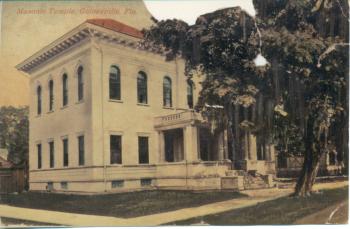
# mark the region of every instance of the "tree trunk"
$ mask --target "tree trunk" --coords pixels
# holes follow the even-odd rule
[[[313,185],[315,181],[318,171],[320,162],[320,159],[325,151],[320,148],[322,148],[320,139],[315,136],[314,129],[314,125],[318,125],[314,122],[316,117],[309,117],[307,121],[307,125],[304,138],[305,140],[305,148],[303,168],[302,169],[297,183],[295,187],[294,196],[308,196],[311,194]]]
[[[304,162],[302,170],[300,176],[296,185],[294,195],[299,196],[308,196],[311,194],[313,185],[315,182],[319,167],[320,158],[317,154],[317,152],[313,152],[309,150],[305,153],[304,160]]]

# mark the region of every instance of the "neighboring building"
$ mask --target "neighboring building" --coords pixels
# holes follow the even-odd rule
[[[228,153],[226,130],[212,135],[208,123],[204,121],[200,114],[194,112],[193,107],[197,102],[200,86],[199,82],[189,83],[184,73],[184,61],[180,59],[167,62],[161,50],[143,50],[138,44],[143,35],[139,30],[111,19],[90,19],[33,55],[16,67],[30,75],[30,127],[29,148],[30,190],[49,190],[76,192],[106,192],[156,188],[163,189],[239,189],[262,186],[250,185],[253,178],[247,176],[249,171],[267,187],[272,185],[272,176],[274,172],[273,149],[262,159],[257,158],[255,137],[245,130],[246,147],[244,151],[234,157]],[[239,170],[234,170],[233,162],[228,158],[232,158],[241,165]]]
[[[22,167],[16,166],[10,161],[8,159],[8,153],[7,149],[4,149],[0,148],[0,193],[8,193],[19,192],[23,191],[24,187],[24,170]]]
[[[302,155],[298,156],[287,156],[282,154],[278,154],[276,159],[277,163],[276,173],[277,177],[298,177],[301,171],[303,166],[304,158]],[[344,175],[344,164],[342,161],[338,161],[336,152],[331,152],[326,154],[321,157],[320,164],[318,172],[318,176],[325,176]]]

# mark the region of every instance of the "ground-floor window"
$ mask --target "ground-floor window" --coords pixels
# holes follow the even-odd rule
[[[40,169],[42,168],[42,146],[41,144],[37,144],[37,152],[38,160],[37,164],[39,170]]]
[[[48,182],[47,185],[47,189],[48,191],[52,191],[53,189],[53,182]]]
[[[122,137],[118,135],[111,135],[110,138],[110,163],[113,164],[122,164]]]
[[[66,166],[64,167],[68,166],[69,161],[68,156],[69,152],[68,151],[68,139],[63,139],[63,166]]]
[[[142,187],[149,186],[151,186],[152,182],[152,179],[148,178],[144,178],[143,180],[142,178],[140,182]]]
[[[148,137],[138,137],[138,141],[139,157],[139,163],[142,164],[148,164],[149,162],[149,148]]]
[[[81,166],[85,164],[85,150],[84,137],[83,135],[78,137],[78,144],[79,160],[79,165]]]
[[[66,182],[61,182],[61,189],[68,189],[68,183]]]
[[[124,187],[124,180],[115,180],[111,182],[112,189],[113,188],[120,188]]]
[[[49,143],[49,154],[50,168],[54,168],[54,142],[52,141],[50,142]]]

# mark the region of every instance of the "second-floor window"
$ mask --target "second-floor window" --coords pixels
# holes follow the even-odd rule
[[[50,80],[49,83],[49,111],[52,111],[53,110],[54,94],[54,84],[53,80]]]
[[[63,106],[69,105],[68,104],[68,78],[67,74],[63,74],[62,83],[62,88],[63,92],[62,90],[63,99],[62,97],[63,101],[62,102]]]
[[[193,82],[188,82],[187,85],[187,99],[188,107],[192,109],[194,105],[193,92]]]
[[[138,73],[137,80],[137,102],[143,104],[147,104],[147,77],[146,73],[145,73],[141,71],[141,72]]]
[[[164,77],[163,82],[163,106],[166,107],[172,107],[172,83],[170,78],[168,77]]]
[[[84,81],[83,72],[83,68],[84,67],[80,66],[77,71],[78,83],[78,101],[82,101],[84,97]]]
[[[115,66],[111,66],[110,68],[109,79],[109,93],[110,99],[116,100],[120,100],[121,98],[121,94],[120,77],[120,70],[119,68]]]
[[[42,91],[41,86],[38,86],[37,89],[37,114],[40,115],[42,111]]]

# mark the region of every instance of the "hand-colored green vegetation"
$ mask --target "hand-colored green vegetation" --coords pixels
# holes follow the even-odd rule
[[[348,187],[343,187],[343,188],[321,191],[308,197],[283,197],[275,200],[269,201],[250,207],[239,209],[218,214],[195,218],[183,221],[176,222],[170,224],[183,225],[187,225],[203,223],[214,225],[281,225],[292,224],[297,220],[309,215],[317,212],[325,208],[340,202],[344,201],[348,202]]]
[[[194,207],[202,205],[246,196],[243,194],[232,192],[203,192],[197,193],[185,191],[141,191],[143,192],[122,193],[116,194],[94,195],[74,195],[47,193],[41,193],[29,192],[16,195],[12,194],[5,195],[1,195],[0,204],[7,204],[13,206],[58,211],[86,214],[121,217],[127,217],[125,218],[147,215],[176,210],[183,208]]]

